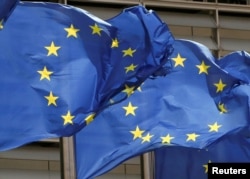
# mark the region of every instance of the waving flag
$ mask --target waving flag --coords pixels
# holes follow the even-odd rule
[[[250,93],[250,86],[246,79],[250,74],[248,73],[250,68],[249,64],[250,60],[249,55],[245,52],[236,52],[220,59],[219,62],[213,56],[207,47],[195,42],[186,40],[176,40],[174,44],[174,50],[170,58],[172,62],[173,68],[166,76],[155,79],[148,79],[140,87],[136,89],[132,86],[127,85],[123,92],[129,96],[125,101],[110,107],[102,112],[96,119],[93,124],[76,134],[76,154],[78,178],[93,178],[106,172],[128,159],[134,156],[165,146],[180,146],[189,148],[204,149],[224,136],[231,134],[237,134],[243,131],[249,131],[250,113],[249,99]],[[237,63],[241,66],[239,71],[231,64]],[[218,65],[224,61],[229,65],[224,65],[225,70]],[[234,71],[239,74],[230,73]]]
[[[249,136],[239,135],[228,135],[223,137],[211,145],[204,149],[199,149],[180,147],[165,147],[154,150],[155,158],[155,179],[175,178],[190,179],[208,179],[208,163],[250,163],[250,140]]]
[[[165,75],[168,66],[167,61],[172,48],[173,38],[166,24],[162,22],[154,12],[146,10],[143,6],[137,6],[125,9],[118,15],[108,21],[104,21],[84,10],[69,6],[52,3],[37,3],[19,2],[7,19],[2,19],[0,25],[0,122],[0,150],[6,150],[26,143],[44,138],[66,136],[72,135],[93,120],[97,113],[109,105],[109,101],[112,97],[118,101],[124,99],[127,95],[119,95],[125,84],[129,84],[137,86],[143,82],[150,75]]]

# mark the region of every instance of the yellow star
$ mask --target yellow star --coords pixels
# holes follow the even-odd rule
[[[132,64],[129,66],[125,67],[126,71],[127,74],[129,71],[134,71],[137,66],[137,65]]]
[[[187,58],[182,58],[179,53],[178,53],[177,57],[171,59],[175,62],[174,68],[175,67],[177,67],[179,65],[183,67],[184,67],[184,63],[183,63],[186,59]]]
[[[85,119],[87,125],[93,121],[95,116],[95,113],[88,115]]]
[[[196,138],[200,135],[198,135],[194,133],[190,133],[192,134],[187,134],[188,137],[186,141],[196,141]]]
[[[227,85],[223,83],[221,79],[220,79],[218,83],[214,83],[215,86],[217,87],[216,92],[217,93],[224,90],[224,87]]]
[[[203,60],[201,64],[202,65],[196,65],[197,68],[199,68],[199,74],[203,73],[208,74],[208,70],[207,72],[208,68],[210,68],[210,66],[205,64]]]
[[[146,142],[150,142],[150,141],[153,136],[152,134],[151,136],[149,132],[146,136],[142,137],[142,143]]]
[[[57,51],[57,50],[61,48],[60,46],[55,46],[54,42],[52,41],[50,46],[48,46],[44,47],[48,50],[48,52],[47,56],[49,56],[53,54],[53,55],[58,56]]]
[[[208,164],[204,164],[203,166],[205,170],[205,173],[209,172],[208,171]],[[209,163],[211,163],[210,159],[208,162]]]
[[[49,72],[45,66],[44,69],[41,71],[37,71],[40,75],[41,73],[41,77],[40,80],[42,80],[46,78],[46,79],[50,81],[50,75],[54,73],[50,71]]]
[[[113,39],[112,40],[111,48],[114,48],[119,46],[119,42],[118,42],[117,38]]]
[[[126,110],[126,116],[130,114],[135,116],[135,111],[138,107],[132,105],[130,101],[128,105],[128,106],[122,108]]]
[[[73,124],[73,121],[72,121],[75,116],[73,116],[69,113],[71,112],[69,110],[65,116],[61,116],[64,120],[64,125],[69,124],[67,123],[72,124]]]
[[[223,125],[218,125],[216,121],[213,125],[208,125],[210,129],[209,132],[215,131],[213,132],[218,132],[218,129]]]
[[[133,131],[129,131],[134,135],[133,140],[134,140],[138,138],[141,138],[143,133],[144,133],[144,130],[139,130],[141,129],[137,126],[135,130]]]
[[[52,104],[55,104],[53,105],[58,106],[56,104],[56,100],[59,98],[57,96],[53,96],[53,94],[54,93],[50,92],[49,96],[45,96],[45,97],[48,101],[48,106]]]
[[[172,139],[174,139],[174,137],[171,137],[168,133],[165,137],[161,137],[162,141],[162,143],[170,144]]]
[[[3,29],[3,18],[0,22],[0,30]]]
[[[128,56],[129,56],[133,57],[133,53],[137,52],[135,51],[137,50],[131,50],[133,49],[129,48],[126,50],[121,51],[125,54],[123,54],[123,57]]]
[[[73,25],[72,23],[71,26],[68,28],[64,28],[64,30],[68,32],[67,37],[67,38],[71,36],[75,37],[76,39],[77,37],[77,33],[79,30],[80,29],[76,29]]]
[[[121,92],[125,92],[127,95],[128,96],[129,96],[134,93],[134,89],[135,87],[134,86],[130,87],[127,85],[125,85],[125,89]]]
[[[101,31],[104,29],[101,29],[95,22],[95,25],[94,26],[90,26],[90,27],[92,30],[92,34],[99,34],[97,35],[101,36]]]
[[[226,109],[224,104],[222,103],[220,103],[219,102],[218,107],[221,113],[227,113],[228,112],[227,109]]]

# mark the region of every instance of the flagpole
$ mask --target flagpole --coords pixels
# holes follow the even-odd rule
[[[58,0],[58,3],[67,4],[67,0]]]
[[[144,153],[141,157],[141,171],[142,169],[141,179],[154,179],[154,163],[153,152],[147,152],[149,153]]]
[[[64,138],[60,138],[60,152],[61,170],[61,179],[76,179],[76,172],[75,157],[74,142],[74,138],[72,137],[62,137]]]
[[[75,157],[74,142],[73,137],[64,137],[60,138],[60,152],[61,170],[61,179],[76,179],[76,174]],[[59,3],[67,5],[67,0],[58,0],[58,4]]]

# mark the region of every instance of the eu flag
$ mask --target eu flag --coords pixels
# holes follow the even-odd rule
[[[165,147],[154,150],[155,162],[155,179],[164,179],[168,178],[177,179],[179,178],[184,179],[208,179],[208,163],[250,163],[250,140],[249,136],[228,134],[228,135],[223,137],[211,145],[206,148],[202,149],[198,149],[181,147]]]
[[[83,127],[90,123],[99,112],[109,105],[109,100],[115,96],[118,101],[126,98],[126,95],[119,95],[126,83],[137,86],[143,82],[148,76],[165,75],[168,65],[168,57],[172,50],[173,38],[166,24],[160,20],[154,12],[146,10],[143,6],[137,6],[125,9],[118,15],[107,22],[81,9],[70,6],[53,3],[37,3],[19,2],[6,19],[0,20],[0,123],[0,150],[6,150],[26,143],[44,138],[66,136],[72,135]]]
[[[174,50],[170,58],[173,67],[165,77],[153,78],[148,79],[138,88],[127,85],[123,92],[130,97],[120,103],[110,107],[102,112],[91,125],[85,128],[76,134],[76,150],[77,170],[79,178],[93,178],[106,172],[113,168],[122,162],[134,156],[165,146],[180,146],[189,148],[204,149],[211,144],[217,141],[222,137],[231,134],[238,134],[245,130],[249,132],[250,112],[249,100],[250,92],[249,82],[245,79],[250,76],[249,71],[250,67],[249,64],[250,60],[249,55],[245,52],[236,52],[219,59],[214,58],[208,48],[199,43],[187,40],[176,40],[173,46]],[[220,67],[224,60],[226,64]]]

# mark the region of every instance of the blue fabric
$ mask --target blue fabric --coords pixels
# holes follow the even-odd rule
[[[1,0],[0,3],[0,21],[3,20],[5,19],[3,18],[7,18],[15,7],[15,5],[20,1],[18,0]]]
[[[245,132],[249,132],[250,112],[249,98],[250,94],[250,86],[246,79],[250,76],[248,72],[250,68],[249,64],[250,60],[249,55],[245,52],[236,52],[219,59],[220,63],[213,56],[207,47],[199,43],[187,40],[176,40],[174,44],[174,50],[170,58],[172,63],[172,68],[169,73],[164,77],[147,79],[139,88],[132,90],[134,86],[128,86],[123,91],[130,96],[120,103],[110,107],[102,112],[93,123],[76,134],[75,138],[77,169],[77,174],[79,179],[87,179],[96,177],[110,170],[129,158],[133,157],[152,150],[166,146],[177,146],[200,149],[204,149],[224,136]],[[229,70],[230,64],[235,62],[239,64],[235,66],[245,70],[238,71],[235,67]],[[224,61],[227,61],[224,69],[218,65]],[[240,74],[230,72],[236,71]]]
[[[223,137],[214,143],[209,146],[205,149],[197,150],[199,149],[180,147],[165,147],[154,150],[155,158],[155,179],[165,179],[167,178],[176,179],[180,178],[185,179],[207,179],[208,171],[208,163],[250,163],[250,140],[249,136],[239,135],[234,135],[230,134]]]
[[[136,6],[128,8],[112,19],[105,21],[84,10],[70,6],[53,3],[41,3],[19,2],[12,11],[8,18],[1,21],[0,38],[0,120],[0,150],[5,150],[20,146],[28,142],[39,140],[45,138],[67,136],[72,135],[91,122],[96,115],[109,105],[109,101],[113,96],[118,102],[126,98],[121,91],[127,83],[138,87],[148,76],[165,75],[169,66],[168,57],[172,50],[173,37],[166,24],[162,22],[154,12],[146,10],[143,6]]]

